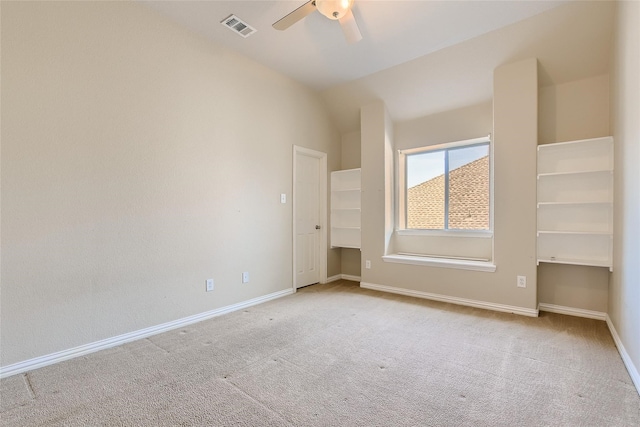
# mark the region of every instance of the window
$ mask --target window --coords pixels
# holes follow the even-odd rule
[[[493,263],[492,178],[492,149],[489,137],[475,139],[418,148],[398,150],[396,201],[395,208],[396,228],[390,237],[383,260],[387,262],[490,272],[495,272],[497,266]]]
[[[404,175],[401,179],[401,190],[399,196],[399,228],[405,230],[491,230],[490,211],[490,154],[489,137],[471,140],[400,151],[399,166]]]

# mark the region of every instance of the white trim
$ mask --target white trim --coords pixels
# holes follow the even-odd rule
[[[496,211],[495,204],[495,178],[494,174],[495,164],[495,142],[490,140],[492,139],[491,133],[488,137],[490,141],[489,148],[489,205],[489,229],[493,232],[495,228],[494,216]],[[492,239],[491,244],[492,245],[491,252],[491,259],[495,259],[495,239]]]
[[[494,230],[494,213],[495,209],[494,202],[494,145],[491,134],[483,137],[412,148],[395,150],[395,181],[393,198],[394,226],[394,236],[420,236],[431,237],[435,236],[458,237],[491,238],[491,259],[493,259],[495,242],[493,238]],[[406,156],[413,154],[475,145],[488,143],[489,157],[489,230],[464,230],[454,229],[432,230],[411,229],[407,228],[406,219],[407,214],[406,209],[407,176],[406,165]]]
[[[80,346],[8,365],[0,368],[0,379],[33,370],[64,361],[124,344],[130,342],[179,328],[225,314],[295,293],[292,289],[286,289],[238,303],[216,309],[158,325],[142,329]]]
[[[549,312],[554,313],[599,320],[605,321],[607,314],[604,312],[600,312],[570,307],[544,303],[539,303],[538,306],[539,311]]]
[[[350,172],[361,171],[361,168],[352,168],[350,169],[343,169],[335,171],[333,172]],[[360,190],[359,186],[356,190],[360,191]],[[350,191],[348,190],[347,190],[345,191]],[[340,191],[339,189],[338,191]]]
[[[369,289],[415,297],[449,303],[496,311],[516,314],[531,317],[538,317],[538,310],[521,307],[500,304],[443,295],[430,293],[425,292],[369,283],[361,282],[360,287]]]
[[[538,151],[548,149],[552,149],[556,147],[561,146],[577,144],[592,142],[597,143],[603,143],[604,141],[608,142],[612,144],[613,142],[613,136],[607,136],[605,137],[592,138],[580,140],[567,141],[554,143],[540,144],[536,147]]]
[[[293,146],[292,191],[292,275],[292,286],[294,293],[298,287],[296,281],[297,277],[296,272],[296,177],[297,170],[296,165],[296,156],[299,154],[310,156],[320,160],[320,181],[319,222],[321,227],[319,247],[320,247],[319,254],[320,283],[327,283],[327,189],[328,183],[327,176],[328,172],[327,163],[327,155],[326,153],[295,145]]]
[[[478,261],[462,259],[444,258],[440,258],[425,256],[414,256],[393,254],[382,256],[383,261],[386,262],[403,264],[429,266],[467,270],[490,272],[496,272],[496,265],[488,261]]]
[[[403,236],[419,235],[424,236],[434,236],[438,237],[442,236],[447,237],[480,238],[493,238],[493,231],[489,230],[473,230],[451,229],[444,230],[442,229],[435,230],[419,229],[396,229],[395,231],[398,235]]]
[[[633,382],[638,393],[640,394],[640,374],[626,350],[612,322],[608,314],[606,314],[606,322],[612,336],[614,340],[616,346],[625,366]]]
[[[329,283],[334,281],[343,280],[353,281],[360,282],[361,278],[360,276],[351,275],[345,274],[338,274],[327,278],[327,281],[324,283]]]

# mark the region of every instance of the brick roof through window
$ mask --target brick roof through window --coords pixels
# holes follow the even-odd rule
[[[485,156],[479,159],[464,165],[449,172],[449,229],[489,229],[489,157]],[[445,184],[444,175],[440,175],[429,180],[407,189],[407,228],[414,229],[444,229]]]

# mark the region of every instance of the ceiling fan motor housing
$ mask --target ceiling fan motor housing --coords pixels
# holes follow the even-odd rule
[[[316,6],[318,11],[328,18],[333,20],[337,20],[343,17],[349,11],[353,4],[353,0],[315,0]]]

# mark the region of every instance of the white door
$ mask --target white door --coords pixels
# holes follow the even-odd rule
[[[294,287],[298,288],[323,281],[323,270],[326,253],[325,245],[326,237],[324,228],[325,204],[322,199],[326,196],[326,154],[294,146],[294,260]]]

